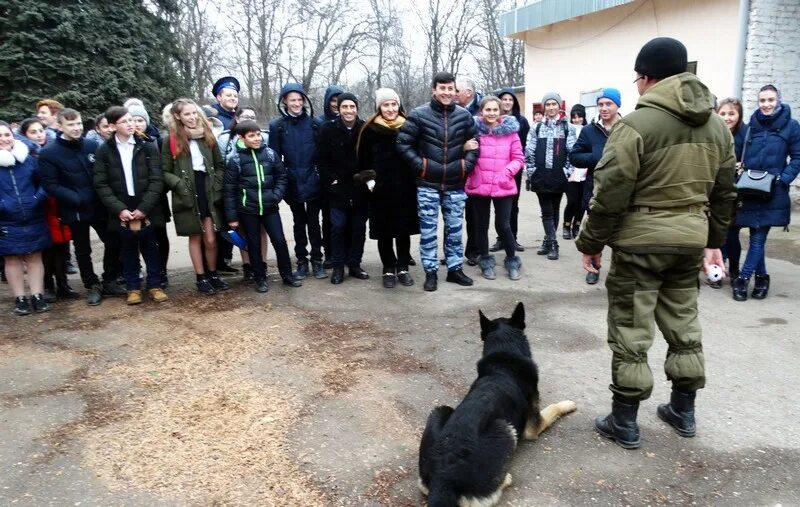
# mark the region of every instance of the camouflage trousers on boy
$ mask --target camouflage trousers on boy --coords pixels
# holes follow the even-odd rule
[[[437,255],[437,232],[440,207],[444,222],[445,248],[445,254],[448,271],[460,269],[462,265],[463,252],[462,233],[465,202],[467,196],[463,190],[453,190],[445,191],[419,186],[417,190],[418,213],[420,224],[420,253],[422,265],[425,272],[436,272],[439,265]]]
[[[626,398],[644,400],[650,396],[653,386],[653,375],[648,364],[647,353],[653,344],[656,323],[669,346],[663,370],[674,387],[691,392],[704,387],[705,377],[700,325],[698,319],[697,298],[699,290],[698,273],[702,265],[702,254],[685,255],[671,254],[635,254],[614,250],[606,284],[609,302],[608,317],[608,342],[613,354],[611,391]]]

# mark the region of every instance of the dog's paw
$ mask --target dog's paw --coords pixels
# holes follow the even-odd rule
[[[559,410],[563,414],[567,414],[573,412],[577,410],[577,405],[574,401],[568,400],[557,403]]]

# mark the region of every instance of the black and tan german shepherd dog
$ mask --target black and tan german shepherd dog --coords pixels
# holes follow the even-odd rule
[[[511,476],[508,472],[510,461],[521,434],[526,439],[534,440],[560,417],[577,409],[574,401],[562,401],[539,411],[538,374],[525,333],[525,313],[523,304],[519,303],[510,318],[487,319],[479,310],[483,354],[477,365],[478,377],[473,383],[468,394],[455,410],[448,406],[438,406],[430,414],[421,440],[419,460],[420,488],[423,494],[428,496],[428,507],[487,507],[495,505],[500,499],[503,489],[511,485]]]

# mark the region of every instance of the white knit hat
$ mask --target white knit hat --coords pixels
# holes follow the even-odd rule
[[[381,88],[375,91],[376,99],[376,109],[379,109],[381,104],[385,102],[391,100],[395,100],[400,106],[400,99],[398,94],[393,89],[389,88]]]

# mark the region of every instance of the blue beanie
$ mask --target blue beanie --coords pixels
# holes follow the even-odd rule
[[[621,94],[619,90],[615,88],[603,88],[601,94],[597,98],[597,102],[602,98],[606,98],[612,101],[619,107],[621,107]]]

